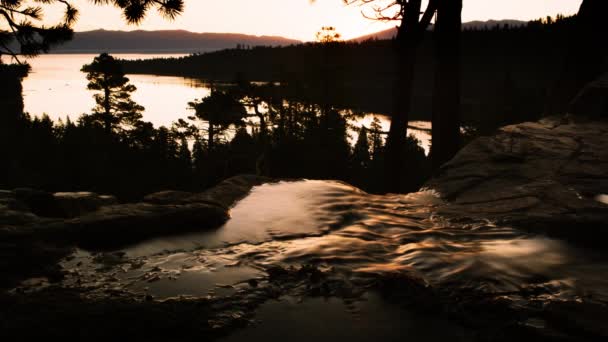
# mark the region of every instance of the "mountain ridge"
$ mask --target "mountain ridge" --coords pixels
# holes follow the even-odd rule
[[[115,53],[152,53],[156,52],[173,53],[200,53],[209,52],[241,46],[283,46],[304,43],[303,41],[272,35],[253,35],[241,33],[227,33],[209,32],[199,33],[181,29],[171,30],[137,30],[129,31],[97,29],[88,31],[75,32],[72,40],[54,48],[53,53],[98,53],[102,52]],[[527,21],[511,20],[490,20],[486,21],[474,21],[463,23],[463,28],[487,28],[504,25],[517,26],[525,25]],[[370,39],[392,39],[396,33],[396,27],[352,39],[348,41],[362,41]]]
[[[70,41],[55,48],[52,52],[59,53],[92,53],[107,52],[112,53],[123,52],[163,52],[190,53],[207,52],[235,47],[239,45],[246,46],[281,46],[301,43],[301,41],[278,36],[262,35],[261,36],[236,33],[198,33],[185,30],[157,30],[153,31],[143,30],[125,31],[100,29],[74,33],[74,38]]]

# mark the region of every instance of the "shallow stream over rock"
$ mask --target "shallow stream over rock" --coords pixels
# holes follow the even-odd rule
[[[127,293],[161,299],[179,296],[203,297],[230,294],[264,281],[268,269],[278,266],[285,267],[311,265],[346,282],[354,282],[364,289],[366,283],[387,275],[399,274],[418,279],[433,287],[473,290],[510,299],[515,304],[525,306],[530,297],[522,300],[521,293],[534,293],[534,299],[603,302],[608,302],[608,262],[605,258],[562,241],[526,233],[479,218],[449,220],[435,215],[433,209],[443,203],[432,191],[426,191],[405,195],[374,196],[338,181],[303,181],[271,183],[257,186],[231,209],[231,219],[218,230],[149,240],[118,251],[95,252],[79,250],[61,263],[67,274],[61,286],[83,289],[94,297]]]

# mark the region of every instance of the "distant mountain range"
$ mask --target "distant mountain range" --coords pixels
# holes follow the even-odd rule
[[[187,53],[208,52],[237,47],[237,45],[246,46],[282,46],[302,43],[302,41],[276,36],[259,36],[229,33],[196,33],[183,30],[138,31],[121,31],[95,30],[94,31],[78,32],[74,33],[74,39],[53,49],[53,53],[98,53],[102,52],[117,53]],[[523,21],[511,20],[491,20],[489,21],[476,21],[464,23],[463,28],[477,28],[492,27],[499,25],[521,26],[527,23]],[[392,39],[396,33],[396,27],[386,30],[356,38],[351,41],[361,41],[373,38],[380,39]]]
[[[474,21],[463,23],[463,29],[473,29],[492,28],[492,27],[508,25],[512,27],[527,25],[528,21],[510,20],[490,20],[488,21]],[[394,28],[389,29],[367,35],[360,37],[352,39],[352,41],[362,41],[374,38],[380,40],[392,39],[397,33],[397,29]],[[432,30],[432,24],[430,28]]]
[[[172,53],[187,53],[206,52],[230,48],[234,48],[238,45],[251,46],[279,46],[302,43],[301,41],[275,36],[258,36],[242,34],[224,33],[195,33],[183,30],[143,31],[120,31],[94,30],[96,31],[78,32],[74,33],[74,39],[53,49],[53,53],[98,53],[102,52],[117,53],[159,53],[163,52]]]

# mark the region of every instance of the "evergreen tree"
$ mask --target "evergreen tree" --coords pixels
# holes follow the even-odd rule
[[[37,0],[33,1],[17,0],[1,0],[0,5],[0,27],[4,27],[0,31],[0,55],[10,55],[15,57],[19,55],[34,56],[42,52],[48,52],[51,47],[72,39],[72,29],[78,18],[78,10],[73,0]],[[120,9],[127,22],[131,24],[137,24],[143,19],[149,10],[157,9],[160,14],[166,18],[173,19],[183,11],[184,0],[93,0],[94,4],[105,5],[110,4]],[[56,23],[49,25],[44,19],[44,10],[39,4],[52,8],[63,7],[63,15]]]
[[[208,150],[213,150],[215,146],[215,139],[216,135],[221,133],[227,129],[232,125],[240,125],[247,114],[245,107],[229,93],[213,89],[210,95],[200,101],[189,102],[189,106],[194,109],[196,118],[208,122]]]
[[[192,162],[192,157],[188,144],[187,140],[183,137],[180,142],[179,149],[177,157],[181,164],[186,168],[191,168]]]
[[[371,159],[370,156],[370,147],[368,137],[368,131],[366,127],[362,126],[360,130],[358,138],[356,142],[353,150],[352,161],[354,167],[364,169],[368,168]]]
[[[203,174],[205,165],[204,160],[206,155],[203,143],[198,137],[193,144],[192,157],[193,168],[195,176],[199,176]]]
[[[180,178],[176,180],[179,187],[183,189],[188,189],[191,183],[193,167],[192,169],[192,156],[188,145],[188,141],[182,136],[177,154],[177,169],[176,176]]]
[[[375,116],[370,126],[371,140],[371,149],[372,153],[371,156],[374,161],[380,158],[384,146],[384,142],[382,136],[382,128],[380,120]]]
[[[136,92],[136,87],[129,83],[129,79],[125,75],[119,62],[105,52],[94,59],[93,63],[83,66],[81,71],[87,73],[88,87],[89,90],[99,91],[94,97],[97,105],[93,109],[93,113],[89,119],[94,122],[102,125],[107,134],[129,127],[134,128],[141,120],[144,107],[139,105],[131,99],[131,93]]]

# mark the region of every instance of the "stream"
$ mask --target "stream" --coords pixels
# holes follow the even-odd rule
[[[326,335],[340,338],[344,330],[335,327],[357,325],[358,319],[367,312],[381,322],[378,329],[359,327],[351,332],[362,338],[384,332],[389,340],[403,317],[386,313],[396,310],[393,305],[367,289],[370,282],[389,274],[399,274],[418,279],[433,287],[471,290],[507,299],[516,307],[527,307],[531,301],[578,301],[607,303],[608,297],[608,263],[604,257],[551,238],[532,235],[479,218],[454,222],[435,215],[432,208],[443,203],[433,191],[425,191],[404,195],[370,195],[342,182],[302,180],[264,184],[256,187],[231,209],[229,221],[217,230],[153,239],[116,251],[99,252],[79,250],[60,263],[66,274],[61,287],[79,289],[91,297],[130,296],[160,300],[175,298],[215,298],[242,295],[252,288],[268,284],[268,270],[279,265],[284,268],[312,265],[332,279],[351,286],[348,293],[340,298],[309,298],[293,291],[280,294],[277,302],[264,300],[258,314],[261,323],[248,332],[262,336],[277,334],[276,326],[287,332],[299,329],[310,333],[294,336],[292,340],[317,338],[303,317],[328,317],[342,323],[327,328]],[[457,335],[462,332],[436,317],[417,317],[409,320],[408,334],[428,336],[422,326],[437,324]],[[44,280],[29,280],[29,287],[45,287]],[[440,331],[432,334],[437,341],[446,337]],[[535,294],[522,296],[522,291]],[[291,288],[305,286],[301,282]]]

